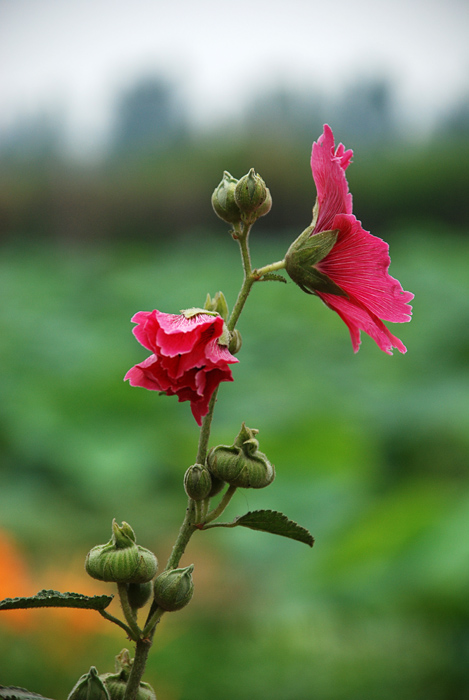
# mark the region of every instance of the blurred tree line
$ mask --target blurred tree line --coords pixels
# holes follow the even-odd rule
[[[386,79],[358,82],[335,99],[278,87],[251,100],[240,118],[214,127],[209,132],[195,129],[176,85],[166,80],[154,77],[142,79],[119,95],[107,147],[96,161],[78,161],[66,156],[64,127],[56,116],[39,115],[36,119],[22,121],[0,139],[0,235],[3,240],[19,236],[77,241],[103,239],[154,239],[169,230],[174,237],[193,225],[214,226],[209,196],[227,166],[238,178],[253,166],[267,180],[275,203],[269,218],[269,232],[303,228],[308,224],[315,194],[309,168],[311,142],[320,135],[324,121],[331,124],[337,139],[360,152],[349,178],[357,212],[368,228],[387,229],[415,221],[449,224],[456,232],[466,221],[466,192],[469,179],[469,101],[455,105],[428,138],[416,142],[406,135],[406,128],[396,104],[393,85]]]

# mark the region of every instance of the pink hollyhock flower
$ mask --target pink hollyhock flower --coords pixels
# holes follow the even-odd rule
[[[286,269],[292,279],[306,292],[316,294],[330,308],[336,311],[349,328],[354,352],[358,351],[360,344],[360,330],[370,335],[384,352],[391,354],[394,347],[404,354],[406,349],[402,342],[388,330],[382,321],[401,322],[410,321],[412,308],[408,303],[415,295],[404,290],[398,281],[388,274],[390,260],[387,243],[364,230],[352,212],[352,196],[349,192],[345,171],[350,164],[353,153],[340,144],[336,149],[332,130],[325,124],[323,133],[313,145],[311,161],[312,172],[317,190],[317,198],[313,213],[313,222],[292,245],[286,255]]]
[[[161,392],[169,396],[177,395],[180,401],[190,401],[192,412],[197,423],[201,426],[202,418],[208,413],[209,403],[213,393],[222,381],[233,381],[231,370],[228,365],[239,361],[230,354],[224,341],[227,335],[222,317],[201,309],[190,309],[179,314],[169,314],[158,311],[136,313],[131,320],[137,324],[133,332],[138,341],[153,354],[129,370],[123,380],[129,380],[131,386],[138,386]]]

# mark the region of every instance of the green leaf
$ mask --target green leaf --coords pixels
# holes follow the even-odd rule
[[[102,595],[88,596],[82,594],[66,592],[66,594],[51,590],[42,590],[34,596],[28,597],[8,598],[0,601],[0,610],[25,609],[32,608],[49,607],[81,608],[86,609],[103,610],[109,605],[112,600],[113,596]]]
[[[269,510],[258,510],[249,512],[244,515],[237,518],[234,523],[254,530],[258,530],[272,533],[296,540],[307,544],[312,547],[314,543],[314,538],[308,530],[295,522],[289,519],[281,512]]]
[[[51,700],[38,694],[19,687],[8,687],[0,686],[0,700]]]

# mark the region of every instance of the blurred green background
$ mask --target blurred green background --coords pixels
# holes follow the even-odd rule
[[[148,354],[132,337],[130,318],[136,311],[158,309],[170,313],[203,304],[207,293],[223,291],[232,307],[242,279],[239,251],[227,228],[211,211],[210,196],[226,168],[238,178],[254,165],[272,190],[273,210],[252,231],[252,256],[257,267],[279,259],[310,220],[315,194],[309,164],[311,144],[328,120],[338,140],[355,149],[354,163],[347,172],[356,214],[366,229],[390,242],[392,275],[415,294],[413,321],[391,328],[409,349],[406,355],[385,356],[367,335],[354,356],[347,328],[336,314],[289,282],[256,285],[239,325],[244,340],[233,382],[221,386],[210,444],[231,443],[243,421],[259,429],[260,446],[277,468],[277,478],[267,490],[237,492],[226,518],[258,508],[278,509],[311,530],[317,540],[314,548],[267,534],[239,529],[195,533],[182,564],[195,563],[193,603],[181,613],[166,616],[159,627],[146,676],[161,700],[396,700],[465,700],[469,695],[469,250],[467,208],[469,181],[469,100],[452,105],[424,135],[407,129],[388,78],[358,79],[334,101],[306,91],[275,87],[247,103],[240,120],[197,131],[177,101],[175,84],[161,74],[137,80],[116,103],[113,135],[96,158],[76,158],[63,146],[61,130],[42,115],[0,133],[0,597],[35,594],[41,588],[96,594],[112,592],[112,586],[86,578],[83,565],[87,550],[110,539],[112,517],[131,523],[141,544],[153,550],[164,565],[184,514],[183,473],[195,459],[198,431],[188,405],[123,383],[125,372]],[[95,612],[59,611],[3,612],[0,617],[0,684],[22,686],[56,700],[64,699],[78,677],[95,664],[101,673],[113,670],[113,657],[130,642]]]

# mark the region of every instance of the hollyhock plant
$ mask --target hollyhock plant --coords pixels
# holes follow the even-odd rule
[[[391,354],[394,346],[402,353],[407,352],[404,344],[388,330],[382,321],[405,322],[410,320],[412,307],[408,303],[415,295],[404,290],[398,281],[388,274],[390,260],[387,243],[363,229],[361,224],[352,213],[352,196],[349,192],[345,171],[350,164],[353,153],[340,144],[336,149],[332,129],[325,124],[323,133],[313,145],[311,161],[312,172],[317,190],[317,199],[313,212],[313,222],[292,245],[286,255],[286,269],[291,278],[305,291],[319,296],[328,307],[336,311],[349,328],[354,352],[358,351],[360,344],[360,330],[370,335],[384,352]]]
[[[169,396],[177,395],[180,401],[190,401],[192,412],[197,423],[201,426],[202,419],[208,412],[210,397],[222,381],[233,381],[231,370],[228,365],[239,361],[228,351],[227,333],[224,328],[223,318],[217,314],[201,309],[190,309],[179,314],[169,314],[158,311],[136,313],[131,320],[137,324],[133,331],[134,335],[142,345],[153,353],[147,359],[131,368],[125,376],[124,380],[129,380],[131,386],[138,386],[161,392]]]

